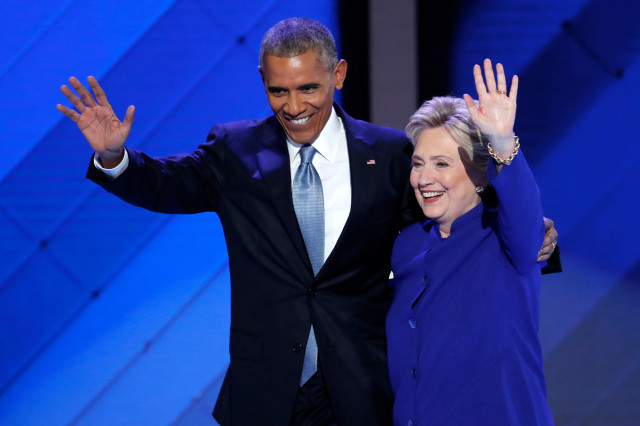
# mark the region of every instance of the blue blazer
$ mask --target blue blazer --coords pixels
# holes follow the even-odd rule
[[[436,222],[427,221],[407,227],[396,239],[392,257],[394,300],[387,317],[389,375],[395,399],[394,425],[552,425],[553,421],[547,404],[542,352],[538,337],[541,266],[535,259],[544,237],[543,212],[537,185],[521,151],[509,166],[504,166],[498,176],[494,163],[490,162],[487,173],[490,182],[498,197],[497,207],[487,200],[453,221],[450,237],[442,239]]]
[[[297,393],[306,341],[313,322],[328,393],[338,424],[391,424],[392,398],[388,380],[384,323],[390,300],[388,285],[391,247],[402,225],[412,220],[406,204],[412,147],[402,132],[353,119],[335,104],[346,130],[350,165],[352,200],[351,211],[339,240],[320,272],[314,277],[292,203],[290,166],[285,134],[275,117],[217,125],[212,128],[207,141],[191,154],[155,159],[129,148],[130,165],[120,177],[110,182],[91,165],[87,176],[126,202],[157,212],[176,213],[217,212],[224,229],[230,264],[231,302],[230,364],[213,415],[222,424],[284,425],[289,423]]]

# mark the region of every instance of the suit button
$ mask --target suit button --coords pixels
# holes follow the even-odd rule
[[[411,319],[407,322],[409,322],[409,326],[413,329],[415,329],[417,325],[417,323],[415,319]]]
[[[415,378],[413,379],[417,378],[417,371],[415,368],[411,370],[411,374],[412,378]]]
[[[300,343],[295,343],[292,347],[293,352],[297,352],[295,353],[302,351],[303,347],[304,346]]]
[[[414,426],[414,421],[411,419],[409,419],[407,423],[407,426]]]
[[[317,292],[315,288],[311,287],[312,288],[308,288],[307,291],[308,295],[313,296],[313,295],[317,295]]]
[[[427,286],[429,283],[429,279],[427,275],[424,275],[421,283],[422,283],[423,286]]]

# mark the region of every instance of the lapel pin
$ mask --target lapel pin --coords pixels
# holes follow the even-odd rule
[[[376,164],[375,159],[371,159],[367,161],[366,164],[369,165],[374,165]]]

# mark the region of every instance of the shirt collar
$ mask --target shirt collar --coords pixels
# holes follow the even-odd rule
[[[331,163],[333,163],[336,157],[338,145],[337,141],[345,134],[344,127],[334,108],[332,107],[331,116],[317,138],[312,143],[312,145],[321,156]],[[304,145],[291,140],[287,135],[287,145],[290,161],[291,164],[298,154],[300,148]]]

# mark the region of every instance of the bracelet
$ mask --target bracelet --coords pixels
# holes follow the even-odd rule
[[[510,165],[513,160],[519,151],[520,145],[518,136],[514,136],[515,146],[513,151],[510,156],[505,159],[503,159],[496,155],[492,148],[491,143],[488,143],[487,146],[489,154],[494,160],[497,164],[501,164]]]

